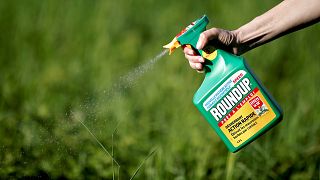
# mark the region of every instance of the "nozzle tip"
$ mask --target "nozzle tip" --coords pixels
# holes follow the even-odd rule
[[[168,44],[163,46],[163,48],[165,48],[169,49],[169,56],[173,51],[181,46],[179,42],[176,37]]]

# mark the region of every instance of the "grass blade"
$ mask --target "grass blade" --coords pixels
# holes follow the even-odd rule
[[[155,153],[156,149],[155,147],[155,149],[151,151],[148,155],[141,163],[134,173],[130,179],[130,180],[134,179],[137,174],[146,161]]]

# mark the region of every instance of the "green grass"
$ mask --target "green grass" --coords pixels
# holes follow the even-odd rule
[[[235,29],[275,5],[279,1],[211,1],[199,3],[189,0],[183,2],[142,0],[94,1],[83,0],[75,1],[50,0],[40,1],[33,0],[27,1],[12,0],[0,2],[0,139],[0,178],[42,177],[76,179],[131,179],[211,179],[319,179],[320,163],[320,123],[319,119],[320,91],[320,66],[319,51],[320,26],[316,25],[279,39],[244,55],[248,63],[284,110],[284,120],[269,132],[235,155],[230,155],[222,142],[192,104],[192,96],[204,78],[189,67],[181,52],[163,58],[153,69],[138,80],[136,86],[108,96],[106,92],[124,75],[160,52],[163,45],[170,41],[173,36],[193,20],[205,14],[209,16],[211,26]],[[117,164],[106,153],[87,130],[81,125],[80,120],[87,126],[121,167],[119,173]]]

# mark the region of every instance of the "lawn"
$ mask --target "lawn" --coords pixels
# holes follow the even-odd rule
[[[213,130],[192,104],[192,98],[202,81],[204,76],[191,69],[180,50],[171,56],[165,56],[142,74],[135,73],[136,69],[145,64],[162,51],[162,46],[170,41],[178,32],[192,21],[205,14],[210,18],[209,28],[214,26],[229,29],[235,29],[281,2],[273,0],[255,1],[229,1],[215,0],[199,2],[188,0],[183,1],[125,0],[112,1],[84,0],[27,0],[0,1],[0,175],[1,179],[33,178],[102,179],[227,179],[320,179],[320,123],[319,119],[320,93],[320,28],[319,24],[291,34],[244,54],[247,62],[280,105],[284,112],[284,119],[280,124],[241,151],[235,154],[229,153],[226,147]]]

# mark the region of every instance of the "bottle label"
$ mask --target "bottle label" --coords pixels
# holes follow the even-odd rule
[[[203,106],[205,110],[209,112],[217,123],[219,127],[235,148],[237,147],[256,134],[277,116],[276,115],[264,95],[259,88],[258,84],[250,74],[243,70],[239,70],[231,76],[204,101]]]

